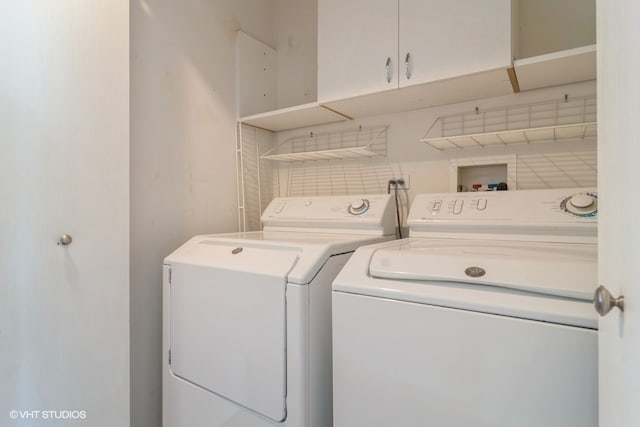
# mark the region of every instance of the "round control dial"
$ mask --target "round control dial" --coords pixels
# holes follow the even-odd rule
[[[349,205],[347,209],[348,213],[352,215],[360,215],[366,212],[369,208],[370,204],[369,200],[365,199],[359,199],[352,201]]]
[[[561,209],[576,216],[587,217],[595,216],[597,213],[597,197],[595,194],[587,193],[579,193],[566,198],[561,203]]]

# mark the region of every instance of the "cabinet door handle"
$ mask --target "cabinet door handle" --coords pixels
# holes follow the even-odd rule
[[[408,51],[405,58],[405,74],[407,79],[410,79],[411,77],[411,65],[410,58],[411,60],[410,54]]]
[[[391,81],[391,59],[392,58],[388,57],[386,62],[385,71],[386,79],[387,83],[390,83]]]

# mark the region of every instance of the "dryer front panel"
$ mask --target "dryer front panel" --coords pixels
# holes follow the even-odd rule
[[[182,263],[172,264],[170,287],[170,324],[171,370],[176,376],[276,421],[286,419],[286,308],[285,295],[288,273],[297,261],[297,253],[293,251],[280,251],[246,247],[234,254],[229,246],[210,246],[212,260],[206,266]],[[236,257],[242,257],[250,272],[224,268],[237,261]],[[264,271],[260,273],[259,265],[265,265]]]

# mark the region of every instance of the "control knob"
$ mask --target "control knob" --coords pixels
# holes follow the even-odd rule
[[[360,215],[364,213],[369,209],[370,203],[368,199],[357,199],[359,200],[355,200],[350,203],[347,209],[348,213],[352,215]]]
[[[560,207],[567,212],[579,216],[593,216],[597,211],[597,196],[590,193],[578,193],[580,194],[575,194],[563,200]]]

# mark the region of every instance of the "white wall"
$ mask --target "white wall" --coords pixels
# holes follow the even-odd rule
[[[132,425],[138,427],[159,427],[161,422],[161,277],[162,259],[187,239],[195,234],[236,231],[237,227],[235,168],[235,128],[236,116],[235,53],[236,31],[241,30],[274,46],[273,24],[274,0],[226,0],[206,1],[136,0],[131,3],[131,383]]]

